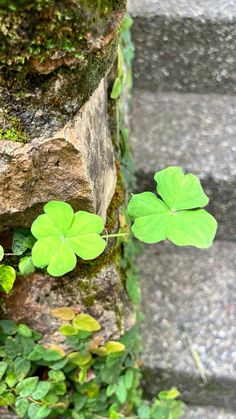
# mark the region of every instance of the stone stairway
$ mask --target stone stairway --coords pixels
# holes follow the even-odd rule
[[[211,201],[208,208],[215,216],[219,223],[217,238],[212,248],[205,251],[191,248],[178,248],[168,243],[156,245],[146,245],[139,261],[142,279],[144,320],[143,333],[145,345],[143,358],[146,396],[152,397],[159,389],[165,389],[174,385],[178,387],[187,406],[184,419],[227,419],[236,418],[236,268],[236,225],[235,220],[236,204],[236,0],[165,0],[130,0],[129,9],[134,18],[133,39],[136,49],[136,57],[134,65],[134,86],[132,120],[132,141],[138,179],[138,191],[155,190],[153,175],[156,171],[169,165],[179,165],[199,176]]]

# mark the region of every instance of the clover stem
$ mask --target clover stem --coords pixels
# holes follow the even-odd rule
[[[115,233],[117,234],[113,234],[103,235],[100,237],[104,238],[109,238],[118,237],[122,237],[127,236],[127,233]]]

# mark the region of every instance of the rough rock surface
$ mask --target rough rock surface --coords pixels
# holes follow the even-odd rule
[[[128,0],[128,8],[131,13],[135,16],[140,15],[154,14],[172,16],[177,15],[187,17],[197,17],[206,18],[229,19],[234,17],[236,13],[236,4],[234,0],[198,0],[197,2],[194,0],[180,0],[177,2],[174,0],[167,0],[164,2],[161,0]]]
[[[51,137],[43,139],[37,138],[26,144],[4,140],[0,141],[0,216],[1,228],[16,226],[30,226],[36,215],[42,211],[42,205],[53,199],[71,202],[75,209],[86,209],[100,214],[105,218],[106,210],[114,193],[116,182],[116,172],[113,151],[107,118],[106,82],[102,80],[98,88],[73,119]]]
[[[211,406],[198,407],[194,407],[186,406],[184,415],[182,419],[235,419],[236,417],[236,413],[223,409],[218,409]]]
[[[129,329],[135,324],[135,317],[122,285],[120,275],[116,265],[111,262],[104,266],[96,273],[90,277],[89,274],[81,275],[80,271],[67,275],[62,278],[55,278],[43,273],[36,273],[26,278],[18,277],[14,287],[13,293],[9,297],[5,297],[5,316],[19,323],[25,323],[43,334],[43,342],[53,344],[58,344],[64,342],[64,337],[57,331],[62,322],[52,316],[51,309],[61,307],[72,307],[77,313],[88,313],[94,317],[100,322],[102,329],[98,334],[102,336],[103,341],[110,339],[119,339],[125,330]]]
[[[232,345],[236,338],[235,271],[236,246],[234,242],[216,241],[210,250],[201,250],[188,247],[179,248],[168,243],[159,245],[149,245],[139,260],[143,282],[143,309],[145,316],[145,321],[143,327],[143,337],[145,344],[143,359],[146,381],[145,390],[149,395],[153,395],[160,389],[176,386],[181,391],[183,398],[187,403],[199,405],[213,405],[236,410],[236,354],[235,349]],[[194,356],[191,350],[195,350],[200,358],[207,381],[204,383],[201,377],[201,365],[194,360]]]
[[[177,2],[169,0],[164,2],[160,0],[156,1],[134,1],[130,2],[130,10],[135,17],[133,29],[133,39],[135,44],[136,54],[134,69],[134,80],[136,86],[152,90],[167,91],[175,90],[189,92],[214,92],[231,94],[236,92],[236,75],[235,71],[236,43],[236,27],[235,23],[236,15],[235,1],[212,0],[199,2],[183,0]]]

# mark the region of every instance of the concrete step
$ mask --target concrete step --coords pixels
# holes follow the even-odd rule
[[[205,250],[200,250],[188,247],[184,248],[176,247],[169,243],[146,245],[143,252],[138,261],[141,271],[143,300],[142,306],[145,317],[143,325],[143,333],[144,351],[143,355],[144,387],[147,397],[151,397],[162,389],[167,389],[175,385],[182,393],[183,400],[188,404],[203,406],[211,405],[219,408],[230,409],[236,413],[236,352],[235,348],[236,334],[236,285],[235,281],[236,273],[236,242],[216,241],[211,249]]]
[[[185,411],[185,413],[182,419],[235,419],[236,417],[236,413],[228,411],[224,409],[218,409],[211,406],[199,407],[194,407],[186,406]]]
[[[167,91],[175,90],[180,91],[227,93],[231,94],[236,92],[236,0],[165,0],[130,0],[128,7],[134,18],[133,39],[136,50],[136,56],[134,66],[134,80],[136,86],[150,90]]]
[[[210,199],[210,204],[208,208],[216,217],[219,223],[218,237],[225,239],[236,239],[236,225],[235,221],[236,205],[236,96],[213,94],[206,94],[158,93],[134,89],[133,106],[131,122],[131,142],[133,146],[135,164],[137,168],[138,182],[138,191],[155,189],[155,183],[152,175],[157,171],[169,165],[180,165],[187,171],[193,172],[200,177]]]

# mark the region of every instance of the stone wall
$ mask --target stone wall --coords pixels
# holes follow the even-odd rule
[[[10,11],[7,4],[0,7],[0,19],[5,22],[0,31],[3,44],[0,56],[0,88],[1,92],[0,109],[0,216],[1,244],[9,250],[13,230],[17,227],[30,227],[34,219],[42,212],[44,204],[52,199],[69,202],[75,210],[81,209],[101,215],[107,223],[107,230],[117,228],[116,216],[110,212],[116,212],[118,218],[123,195],[122,186],[117,185],[117,168],[119,157],[113,146],[114,133],[112,117],[108,112],[108,85],[112,78],[109,74],[115,61],[120,27],[125,7],[124,1],[108,2],[110,6],[96,11],[98,19],[95,25],[91,18],[94,12],[90,10],[90,4],[82,1],[70,6],[71,2],[65,2],[66,6],[63,10],[52,1],[48,10],[38,10],[34,2],[24,2],[20,9],[13,0],[14,6]],[[126,296],[121,278],[117,254],[121,251],[111,244],[103,255],[94,263],[79,261],[75,271],[57,280],[41,271],[26,278],[18,276],[11,294],[3,299],[2,316],[28,324],[44,334],[43,342],[58,343],[58,324],[51,314],[51,309],[56,307],[73,306],[77,312],[88,312],[98,319],[103,327],[102,339],[118,339],[125,330],[133,325],[134,317]],[[66,31],[66,21],[75,31],[82,30],[78,46],[71,32],[67,37],[67,47],[57,40],[49,55],[46,41],[51,37],[48,21],[58,15],[60,10],[60,27]],[[42,52],[36,57],[36,51],[29,47],[29,36],[27,29],[31,28],[31,35]],[[9,44],[9,29],[15,37]],[[35,18],[38,22],[33,29],[31,20]],[[45,26],[45,35],[37,32]],[[21,59],[16,58],[21,52]],[[83,17],[83,25],[79,19]]]

